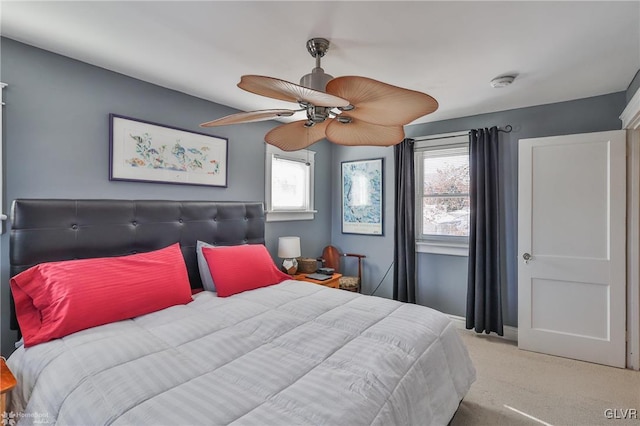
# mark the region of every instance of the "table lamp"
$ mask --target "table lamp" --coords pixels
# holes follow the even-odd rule
[[[298,264],[296,258],[301,256],[300,245],[300,237],[288,236],[286,237],[279,237],[278,246],[278,257],[284,259],[282,266],[284,271],[293,276],[297,271]]]

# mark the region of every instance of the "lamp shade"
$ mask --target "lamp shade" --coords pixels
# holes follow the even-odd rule
[[[287,237],[279,237],[278,246],[278,258],[289,259],[299,257],[301,256],[300,243],[300,237],[289,236]]]

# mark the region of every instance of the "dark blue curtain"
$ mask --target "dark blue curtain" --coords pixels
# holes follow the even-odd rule
[[[393,298],[403,302],[416,303],[415,232],[415,185],[413,140],[407,139],[394,147],[395,171],[395,191],[394,202],[395,216],[394,241],[394,261]]]
[[[495,332],[503,336],[502,296],[501,291],[500,229],[499,199],[499,152],[498,127],[470,131],[470,223],[466,328],[485,333]]]

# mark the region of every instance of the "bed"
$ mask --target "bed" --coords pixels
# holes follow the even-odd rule
[[[9,411],[18,424],[111,425],[211,424],[216,425],[446,425],[475,379],[475,370],[453,324],[444,314],[428,308],[287,279],[223,297],[213,291],[199,291],[203,285],[198,263],[197,240],[219,247],[207,250],[207,256],[249,246],[264,249],[264,215],[262,203],[134,200],[16,200],[12,207],[10,265],[12,277],[60,261],[119,261],[172,249],[183,259],[190,300],[137,316],[84,329],[40,343],[20,346],[7,361],[19,384],[9,395]],[[143,303],[155,297],[148,287],[138,287],[131,279],[131,294],[121,293],[92,311],[103,313],[123,306],[143,293]],[[22,301],[14,292],[17,302],[12,301],[11,326],[18,329]],[[214,281],[221,277],[216,270],[226,265],[209,263]],[[162,294],[162,284],[154,290]]]

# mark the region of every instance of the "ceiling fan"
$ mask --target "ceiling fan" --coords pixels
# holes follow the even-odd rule
[[[281,125],[268,132],[265,137],[266,142],[286,151],[293,151],[305,148],[316,142],[325,138],[336,144],[352,146],[362,145],[375,146],[390,146],[400,143],[404,138],[403,126],[424,115],[434,112],[438,107],[437,101],[427,94],[391,85],[365,77],[349,76],[334,78],[321,68],[320,62],[331,44],[324,38],[312,38],[306,44],[308,52],[316,59],[316,66],[311,73],[302,77],[299,85],[275,78],[256,75],[243,75],[237,87],[252,93],[298,104],[300,109],[275,109],[252,111],[234,114],[201,124],[201,128],[259,121],[291,116],[297,112],[306,111],[307,119]]]

